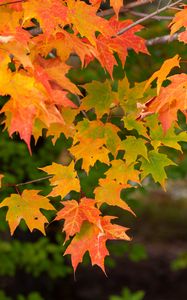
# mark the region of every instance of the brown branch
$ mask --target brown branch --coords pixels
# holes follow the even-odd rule
[[[156,0],[149,1],[151,0],[142,0],[141,2],[139,1],[135,1],[131,3],[129,3],[126,5],[122,7],[121,6],[120,13],[123,13],[129,10],[130,9],[141,6],[146,4],[150,4],[152,2]],[[104,17],[109,16],[115,14],[114,10],[112,9],[114,8],[109,8],[111,9],[107,9],[103,11],[98,12],[97,15],[101,17]]]
[[[18,1],[7,2],[0,4],[0,6],[11,5],[11,4],[15,4],[27,1],[25,0],[16,0]]]
[[[168,4],[165,6],[161,8],[156,10],[152,13],[148,15],[147,15],[140,19],[134,22],[133,23],[117,32],[117,35],[120,35],[126,32],[134,27],[139,24],[140,24],[145,21],[153,17],[154,16],[155,16],[166,10],[171,8],[179,4],[180,3],[182,3],[182,0],[177,0],[176,2]]]
[[[2,189],[6,187],[14,187],[16,190],[17,191],[19,186],[21,186],[34,183],[46,180],[52,178],[53,175],[50,175],[36,179],[21,183],[13,184],[8,184],[10,183],[4,184],[3,183],[0,189]]]
[[[158,21],[163,20],[171,20],[174,18],[170,16],[152,16],[151,19],[160,20]],[[133,11],[130,10],[129,13],[135,16],[145,17],[149,15],[144,13]]]

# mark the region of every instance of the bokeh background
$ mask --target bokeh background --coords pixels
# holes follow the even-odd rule
[[[43,236],[37,231],[29,233],[23,221],[12,238],[5,220],[6,208],[0,210],[0,300],[142,300],[167,300],[186,299],[187,289],[187,152],[187,143],[182,143],[183,153],[168,148],[164,149],[178,165],[167,168],[168,177],[167,192],[165,192],[149,178],[145,180],[144,185],[135,190],[131,189],[122,193],[122,198],[126,200],[136,213],[136,218],[117,208],[105,208],[110,215],[116,212],[122,225],[130,228],[129,233],[134,239],[130,242],[108,242],[107,245],[112,255],[106,259],[107,278],[99,268],[90,266],[89,255],[85,256],[83,264],[78,267],[75,280],[69,257],[63,257],[64,245],[63,247],[64,236],[62,232],[63,222],[53,222],[46,228],[47,236]],[[69,159],[67,150],[71,144],[71,139],[67,140],[63,134],[54,146],[50,137],[40,137],[36,145],[32,139],[32,157],[29,154],[26,146],[15,134],[11,140],[2,125],[0,144],[0,170],[5,176],[4,183],[14,184],[36,179],[46,175],[38,169],[54,162],[66,164]],[[131,49],[124,68],[120,65],[114,69],[114,79],[118,80],[123,78],[126,74],[130,82],[138,82],[146,80],[153,72],[160,68],[162,62],[178,53],[182,58],[180,72],[187,72],[187,46],[175,41],[171,43],[159,44],[149,47],[150,56],[141,54],[137,55]],[[81,85],[92,80],[104,80],[109,77],[95,60],[85,69],[81,69],[78,57],[71,57],[70,62],[74,67],[68,76],[76,83]],[[93,197],[93,190],[98,182],[98,178],[106,171],[106,166],[97,162],[88,175],[80,171],[82,188],[88,197]],[[168,20],[153,20],[144,23],[145,29],[139,35],[149,39],[169,33]],[[41,190],[45,196],[50,190],[48,180],[24,186],[24,188]],[[154,3],[136,8],[136,12],[148,13],[157,7],[159,1],[154,1]],[[1,188],[1,199],[16,191],[12,187]],[[179,112],[179,122],[183,129],[187,129],[183,115]],[[52,200],[55,206],[60,207],[60,197]],[[129,18],[138,19],[127,12],[122,18]],[[163,16],[171,16],[174,11],[169,11]],[[53,213],[48,213],[49,218],[53,219]],[[6,98],[1,98],[2,106]],[[108,8],[108,1],[103,5]],[[163,6],[165,1],[160,1]],[[19,187],[21,192],[23,187]]]

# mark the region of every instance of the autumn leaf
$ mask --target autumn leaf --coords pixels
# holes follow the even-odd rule
[[[139,180],[139,171],[134,169],[134,164],[127,165],[124,161],[119,159],[120,160],[115,160],[111,161],[111,166],[109,170],[104,174],[106,174],[106,178],[112,180],[116,180],[117,183],[122,184],[126,184],[130,181],[137,182],[138,184]]]
[[[70,149],[71,154],[75,157],[78,162],[79,159],[83,159],[82,165],[82,169],[84,169],[87,173],[92,165],[93,167],[95,163],[98,160],[104,163],[109,164],[109,158],[108,156],[109,152],[106,147],[103,146],[103,145],[105,141],[102,139],[98,139],[94,141],[91,139],[81,138],[80,142],[72,147]]]
[[[128,229],[120,225],[112,224],[110,221],[114,218],[106,216],[103,218],[101,218],[99,227],[95,225],[88,222],[84,222],[80,232],[75,236],[66,250],[64,255],[70,254],[73,267],[75,272],[78,265],[82,261],[84,254],[88,251],[91,259],[92,265],[97,265],[105,272],[104,262],[105,258],[109,253],[106,247],[106,243],[107,239],[113,239],[130,240],[130,239],[125,232]]]
[[[12,235],[22,219],[24,219],[31,232],[33,229],[37,229],[41,231],[45,235],[44,223],[48,223],[47,218],[41,213],[40,209],[51,210],[55,210],[55,208],[50,204],[49,199],[45,197],[38,194],[40,192],[37,190],[24,190],[22,194],[23,195],[13,194],[9,197],[4,199],[0,204],[0,208],[5,207],[3,206],[8,206],[8,211],[6,216],[6,220],[8,221],[11,233]]]
[[[119,148],[121,141],[117,133],[119,132],[119,128],[111,123],[107,123],[105,124],[99,120],[94,121],[90,121],[86,119],[84,119],[84,120],[78,123],[76,127],[76,133],[74,136],[74,141],[77,142],[81,139],[82,135],[83,137],[95,140],[99,139],[103,139],[103,145],[105,144],[108,150],[114,155],[116,155],[119,149]]]
[[[154,91],[149,90],[146,94],[145,87],[145,82],[135,83],[134,86],[131,86],[127,77],[124,77],[123,79],[118,82],[118,98],[119,104],[123,109],[126,116],[130,114],[132,114],[133,115],[129,118],[132,120],[134,115],[140,111],[141,109],[141,105],[142,107],[150,97],[150,95],[154,95]]]
[[[48,35],[50,35],[60,23],[63,28],[67,22],[67,7],[66,7],[64,2],[59,0],[42,1],[42,5],[41,2],[36,0],[31,0],[33,1],[27,1],[23,3],[24,16],[23,19],[23,24],[29,20],[31,20],[34,18],[39,21],[41,27],[44,32]]]
[[[147,133],[147,129],[144,123],[138,120],[137,121],[137,116],[135,116],[131,114],[129,115],[122,118],[124,119],[122,119],[124,123],[125,128],[130,131],[132,130],[136,130],[138,133],[138,134],[146,137],[148,136]]]
[[[57,213],[55,220],[59,220],[63,219],[65,220],[63,229],[66,233],[66,240],[67,240],[72,236],[79,232],[84,221],[89,221],[90,223],[97,224],[99,221],[99,217],[101,213],[95,206],[95,202],[96,203],[94,199],[82,198],[79,203],[75,200],[71,200],[63,202],[61,203],[65,206]]]
[[[177,74],[166,78],[172,82],[166,87],[161,89],[160,93],[158,96],[151,99],[147,103],[144,107],[140,116],[141,117],[145,115],[153,114],[154,113],[158,113],[158,118],[162,125],[164,132],[168,132],[166,131],[171,127],[173,123],[177,121],[177,114],[178,110],[180,110],[185,114],[186,114],[187,104],[187,96],[186,92],[187,86],[187,75],[183,73],[179,74]]]
[[[177,135],[174,125],[172,126],[164,133],[162,126],[158,123],[158,116],[156,115],[151,115],[146,118],[146,126],[150,128],[149,134],[150,136],[152,146],[156,149],[157,148],[161,146],[164,146],[171,147],[182,152],[180,143],[178,142],[185,141],[187,142],[187,133],[185,132],[179,132]]]
[[[118,16],[120,8],[123,6],[123,0],[110,0],[110,4],[113,8],[117,16]]]
[[[114,15],[109,21],[109,23],[114,32],[113,36],[107,36],[101,35],[103,34],[98,35],[96,43],[97,48],[98,52],[98,56],[96,57],[104,68],[108,71],[111,77],[113,72],[114,65],[118,65],[114,56],[114,52],[117,53],[123,65],[125,64],[126,59],[128,52],[129,47],[133,49],[138,53],[139,52],[148,53],[145,43],[144,39],[134,34],[143,28],[143,27],[139,25],[135,26],[124,33],[118,36],[118,32],[122,29],[130,25],[133,22],[130,20],[118,21]]]
[[[112,91],[110,83],[107,79],[104,83],[96,81],[92,81],[92,82],[85,85],[84,86],[88,95],[84,98],[81,107],[83,109],[90,110],[88,109],[94,108],[97,115],[100,119],[105,113],[109,113],[110,109],[115,101],[115,93],[113,92]]]
[[[121,142],[120,150],[125,150],[125,152],[124,157],[127,164],[128,165],[136,161],[136,160],[139,154],[140,155],[147,159],[148,159],[147,154],[147,149],[145,145],[145,140],[138,138],[138,139],[133,136],[127,136],[127,138]]]
[[[151,83],[153,81],[157,78],[157,94],[159,94],[162,84],[167,77],[171,70],[175,67],[179,67],[180,58],[179,55],[175,55],[174,57],[167,60],[165,60],[160,69],[153,74],[146,83],[145,87],[145,91]]]
[[[179,38],[178,36],[179,41],[181,41],[185,43],[187,43],[187,6],[184,6],[184,9],[183,9],[176,13],[172,21],[169,25],[171,29],[171,35],[172,35],[182,27],[185,27],[186,30],[181,33],[179,33]]]
[[[166,167],[170,165],[177,165],[167,157],[167,155],[160,153],[155,150],[151,150],[148,155],[148,159],[147,161],[144,157],[140,158],[141,164],[142,162],[141,167],[142,172],[141,175],[141,180],[142,180],[147,176],[150,174],[151,174],[155,182],[159,182],[165,190],[165,181],[167,177],[165,170],[165,166]]]
[[[104,179],[100,179],[99,182],[99,186],[95,188],[94,192],[95,196],[95,199],[99,207],[104,203],[109,204],[107,205],[117,206],[134,214],[134,213],[131,209],[127,204],[127,203],[120,198],[120,196],[122,189],[126,188],[130,185],[125,184],[123,185],[118,183],[114,180]]]
[[[102,33],[105,36],[113,35],[115,33],[114,32],[108,22],[104,19],[100,17],[96,16],[97,8],[97,7],[90,6],[88,5],[84,2],[79,0],[77,1],[69,0],[67,4],[68,10],[68,14],[67,16],[69,20],[69,22],[73,24],[73,26],[74,30],[79,32],[80,33],[82,37],[86,37],[90,42],[91,44],[95,45],[96,43],[96,38],[95,33],[98,32]]]
[[[54,186],[49,196],[51,196],[55,197],[60,195],[63,198],[71,191],[73,190],[79,192],[80,190],[80,184],[75,170],[74,169],[74,164],[72,163],[71,162],[69,166],[64,166],[60,164],[55,163],[51,163],[53,164],[40,169],[49,174],[53,175],[54,176],[50,179],[50,183],[53,187]]]

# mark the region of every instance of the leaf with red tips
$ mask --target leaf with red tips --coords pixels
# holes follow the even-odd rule
[[[139,25],[135,26],[124,33],[118,36],[118,32],[122,29],[130,25],[133,22],[130,20],[118,21],[114,15],[109,21],[110,25],[113,29],[115,33],[112,37],[110,36],[107,37],[100,34],[97,39],[97,46],[98,54],[97,58],[101,64],[109,73],[112,78],[113,68],[117,63],[114,57],[114,52],[117,53],[123,65],[125,64],[126,59],[128,52],[127,52],[129,48],[133,49],[136,53],[142,52],[148,54],[148,51],[145,44],[145,40],[139,36],[136,35],[136,32],[140,31],[143,27]]]
[[[99,226],[97,226],[88,222],[84,222],[80,232],[75,236],[66,250],[64,255],[70,254],[71,256],[72,264],[75,272],[78,265],[82,261],[84,254],[88,251],[91,259],[92,265],[97,265],[105,272],[104,262],[105,258],[109,253],[106,247],[106,242],[108,239],[112,240],[116,239],[125,240],[130,240],[130,239],[125,232],[128,229],[119,225],[113,224],[110,222],[114,217],[105,216],[100,218],[100,222]]]
[[[82,198],[79,203],[75,200],[71,200],[63,202],[61,203],[65,206],[57,213],[55,220],[59,220],[63,219],[65,220],[63,229],[66,233],[66,240],[80,231],[83,222],[85,221],[89,221],[90,223],[97,224],[99,220],[99,216],[101,212],[95,207],[95,203],[96,203],[94,199]]]

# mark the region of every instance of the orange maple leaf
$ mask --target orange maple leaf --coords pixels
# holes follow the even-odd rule
[[[64,206],[57,214],[55,220],[58,220],[65,219],[63,230],[64,231],[66,232],[66,240],[80,231],[83,222],[85,221],[89,221],[90,223],[97,224],[99,220],[99,215],[102,213],[95,207],[95,203],[96,203],[94,199],[82,198],[79,203],[75,200],[71,200],[62,202]]]
[[[122,226],[110,223],[112,222],[110,221],[116,217],[107,216],[103,217],[100,217],[100,222],[99,226],[88,222],[84,222],[80,232],[75,236],[63,255],[71,254],[72,264],[75,272],[78,265],[82,261],[84,254],[88,251],[91,259],[92,265],[97,265],[105,272],[104,262],[105,258],[109,253],[106,247],[106,242],[109,238],[111,240],[115,239],[126,240],[131,240],[125,232],[129,229]]]

